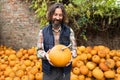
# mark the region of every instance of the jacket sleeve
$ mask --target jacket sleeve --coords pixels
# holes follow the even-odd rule
[[[74,59],[77,55],[77,49],[76,51],[77,46],[75,37],[74,32],[70,27],[71,34],[70,32],[70,39],[72,46],[71,45],[72,56]]]
[[[44,50],[43,43],[43,39],[42,30],[40,30],[38,34],[37,49],[37,53],[36,53],[38,58],[45,59],[46,58],[46,54],[47,54]]]

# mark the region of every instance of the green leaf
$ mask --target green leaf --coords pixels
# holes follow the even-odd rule
[[[109,16],[108,24],[111,24],[112,20],[111,16],[110,18]]]
[[[89,19],[90,17],[90,11],[88,9],[86,14]]]
[[[73,3],[77,5],[81,5],[80,4],[85,2],[85,0],[72,0]]]
[[[97,11],[96,12],[95,10],[94,15],[100,15],[103,19],[103,11],[99,10]]]

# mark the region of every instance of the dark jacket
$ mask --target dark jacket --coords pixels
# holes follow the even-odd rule
[[[50,49],[55,45],[54,42],[54,36],[52,31],[52,27],[50,23],[49,25],[45,27],[42,31],[43,35],[43,39],[44,49],[46,52]],[[60,44],[66,45],[66,46],[70,44],[70,28],[67,26],[63,24],[62,23],[61,29],[60,36],[59,40]],[[48,61],[43,59],[42,62],[42,66],[43,72],[48,73],[46,74],[50,74],[50,71],[53,67],[54,69],[54,67],[50,65]],[[66,73],[70,72],[72,65],[70,65],[66,67],[63,67],[63,72]]]

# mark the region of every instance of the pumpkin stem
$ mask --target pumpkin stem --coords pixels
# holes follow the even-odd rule
[[[64,47],[60,49],[63,51],[67,48],[69,47]]]
[[[71,46],[71,44],[70,44],[67,46],[62,48],[61,50],[63,51],[67,48],[70,48]]]

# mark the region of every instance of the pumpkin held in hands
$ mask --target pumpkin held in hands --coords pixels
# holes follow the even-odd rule
[[[58,67],[63,67],[67,65],[70,61],[72,56],[71,52],[69,48],[63,45],[56,45],[50,50],[49,55],[50,62],[55,66]]]

